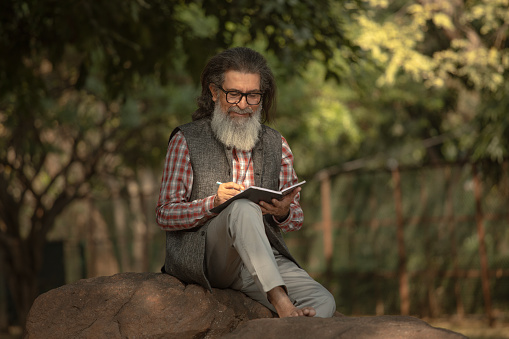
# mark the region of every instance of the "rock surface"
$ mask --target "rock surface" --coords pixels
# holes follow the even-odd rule
[[[241,323],[250,319],[274,317],[272,312],[243,294],[232,290],[215,289],[212,294],[198,285],[185,285],[177,279],[166,274],[150,273],[124,273],[108,277],[101,277],[84,280],[52,290],[38,297],[30,310],[26,326],[26,338],[170,338],[192,338],[217,337],[230,332]]]
[[[405,339],[409,338],[416,339],[452,339],[467,338],[462,335],[448,330],[436,328],[419,319],[408,316],[388,316],[354,317],[341,316],[328,319],[318,318],[296,318],[274,319],[262,319],[252,320],[242,324],[233,332],[221,338],[228,339],[247,339],[270,338],[309,338],[332,339]]]
[[[25,338],[207,338],[392,338],[466,338],[460,334],[432,327],[425,322],[412,317],[390,316],[368,317],[352,317],[338,316],[330,319],[310,318],[294,318],[276,319],[271,311],[237,291],[214,289],[212,293],[197,285],[186,285],[170,275],[154,273],[123,273],[108,277],[101,277],[84,280],[52,290],[38,297],[31,308],[26,326]]]

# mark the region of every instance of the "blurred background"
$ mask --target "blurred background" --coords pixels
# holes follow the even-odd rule
[[[509,37],[509,0],[372,0],[368,1],[310,0],[111,0],[102,2],[70,0],[2,0],[0,8],[0,337],[20,335],[31,305],[39,294],[80,279],[123,272],[158,272],[164,261],[164,235],[155,222],[155,209],[168,138],[174,127],[191,120],[199,90],[199,76],[208,58],[227,47],[248,46],[266,55],[278,81],[277,119],[272,125],[286,137],[295,155],[295,167],[300,179],[308,181],[301,194],[305,217],[303,230],[285,235],[290,249],[310,273],[334,293],[339,313],[352,316],[394,314],[411,315],[475,338],[509,338]]]

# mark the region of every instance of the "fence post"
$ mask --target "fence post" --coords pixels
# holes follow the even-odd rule
[[[494,317],[492,312],[491,303],[490,289],[488,265],[487,255],[485,241],[485,233],[483,221],[482,201],[482,189],[476,164],[472,165],[474,188],[474,192],[476,207],[476,223],[479,241],[479,251],[481,271],[481,279],[484,301],[485,311],[488,317],[489,326],[492,327],[494,324]]]
[[[330,177],[327,173],[322,173],[324,174],[320,177],[321,191],[321,201],[322,219],[323,241],[323,247],[324,255],[326,266],[326,278],[330,284],[332,277],[332,262],[333,246],[331,206],[330,201],[331,188]]]
[[[445,205],[446,217],[448,220],[451,254],[453,265],[453,272],[454,292],[456,299],[456,310],[458,317],[463,318],[464,316],[464,309],[463,300],[461,294],[461,288],[459,276],[459,268],[457,244],[456,239],[456,224],[453,203],[453,188],[455,185],[456,180],[452,174],[452,169],[450,165],[445,168],[446,188],[446,194]]]
[[[410,315],[410,300],[409,295],[408,274],[406,266],[406,252],[404,240],[404,222],[402,204],[401,181],[399,167],[396,165],[391,167],[392,176],[394,187],[393,192],[396,212],[397,234],[398,256],[398,272],[399,284],[400,306],[401,315]]]

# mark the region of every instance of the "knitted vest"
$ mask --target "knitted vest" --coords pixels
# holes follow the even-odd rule
[[[189,151],[193,174],[193,185],[191,195],[191,201],[213,195],[217,192],[217,181],[226,182],[233,181],[232,162],[232,152],[216,139],[210,127],[210,119],[202,119],[178,127],[171,133],[170,140],[179,130],[183,132]],[[166,247],[165,272],[174,276],[187,283],[196,283],[211,290],[210,284],[206,276],[205,267],[205,241],[209,220],[204,225],[188,230],[166,232]],[[253,149],[252,156],[255,185],[275,190],[279,188],[279,176],[282,156],[281,135],[276,131],[262,124],[259,140]],[[273,222],[272,216],[266,214],[264,221],[266,234],[272,246],[289,259],[296,262],[290,254],[281,234],[279,227]]]

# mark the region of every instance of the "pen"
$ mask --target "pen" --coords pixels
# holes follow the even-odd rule
[[[216,180],[216,184],[221,185],[222,183],[223,182],[217,181]],[[240,190],[240,192],[243,192],[245,190]]]

